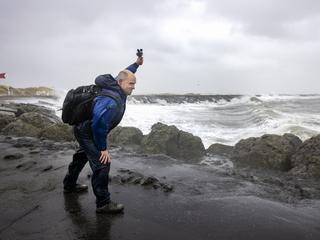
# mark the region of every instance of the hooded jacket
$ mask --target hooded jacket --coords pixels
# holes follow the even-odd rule
[[[92,121],[91,126],[93,137],[94,142],[99,151],[107,150],[107,134],[120,123],[124,114],[126,106],[126,100],[127,96],[118,84],[116,80],[109,74],[108,74],[98,76],[95,80],[96,85],[102,88],[102,93],[110,95],[113,97],[105,96],[99,96],[94,99],[94,106],[92,112]],[[126,69],[134,73],[135,73],[139,65],[135,63],[126,68]]]

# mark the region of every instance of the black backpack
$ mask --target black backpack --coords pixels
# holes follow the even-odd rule
[[[114,95],[110,93],[106,94],[102,94],[100,86],[94,85],[90,85],[86,86],[81,86],[75,89],[69,90],[64,100],[62,110],[62,121],[71,125],[77,125],[77,124],[92,118],[93,101],[96,96],[107,96],[111,97],[118,103],[121,101],[118,96]]]

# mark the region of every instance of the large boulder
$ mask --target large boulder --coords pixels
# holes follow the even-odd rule
[[[23,104],[9,103],[1,107],[7,111],[9,111],[16,116],[5,116],[0,115],[0,130],[2,129],[2,134],[23,137],[25,136],[30,137],[41,137],[52,140],[57,141],[70,141],[74,140],[72,129],[70,126],[62,123],[60,118],[56,116],[54,111],[41,106],[38,106],[30,104]]]
[[[35,112],[39,113],[43,115],[50,116],[55,116],[55,114],[53,110],[47,108],[42,106],[38,106],[33,104],[28,104],[18,103],[14,104],[15,103],[9,105],[9,106],[16,109],[17,110],[16,115],[18,117],[24,113],[31,112]]]
[[[218,143],[216,143],[211,145],[210,145],[208,149],[206,150],[206,154],[211,155],[217,155],[229,157],[231,156],[234,148],[233,146],[226,145]]]
[[[142,151],[146,153],[155,154],[165,154],[174,158],[181,159],[188,161],[197,160],[205,154],[205,149],[203,144],[200,138],[191,134],[180,130],[174,126],[169,126],[161,123],[157,123],[152,126],[151,132],[143,138],[142,143]]]
[[[236,144],[232,154],[231,158],[234,162],[236,166],[244,166],[258,168],[264,168],[284,171],[288,171],[291,167],[291,163],[290,158],[292,156],[302,143],[302,141],[296,136],[292,134],[284,134],[283,136],[268,134],[261,137],[255,138],[254,137],[246,139],[240,141]]]
[[[19,119],[16,121],[12,122],[7,125],[2,129],[2,133],[5,135],[9,135],[13,136],[22,137],[26,136],[31,137],[38,137],[40,132],[40,128],[34,127],[34,126]]]
[[[50,140],[63,142],[64,141],[73,141],[74,139],[73,130],[72,132],[72,127],[66,124],[60,123],[56,124],[54,124],[47,127],[41,130],[39,137],[45,138]]]
[[[10,114],[4,113],[6,114],[0,114],[0,131],[6,126],[10,123],[16,120],[16,119],[14,115],[15,114]]]
[[[293,168],[290,172],[295,175],[313,176],[314,177],[320,178],[320,135],[317,135],[305,141],[291,158],[291,160]]]
[[[22,120],[22,121],[27,123],[33,125],[34,127],[41,128],[41,129],[49,126],[58,122],[54,120],[54,119],[45,115],[35,112],[26,112],[28,113],[24,113],[19,116],[18,119]]]
[[[119,126],[112,130],[108,136],[108,142],[115,145],[125,146],[132,145],[140,145],[143,138],[143,134],[140,129],[133,127],[121,127]]]

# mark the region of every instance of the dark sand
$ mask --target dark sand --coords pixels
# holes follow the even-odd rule
[[[154,176],[163,182],[174,185],[174,191],[167,193],[159,189],[129,184],[119,184],[114,181],[109,185],[113,200],[125,203],[125,213],[120,215],[100,215],[95,213],[95,199],[90,185],[88,193],[67,195],[62,193],[62,181],[73,153],[69,146],[50,142],[41,143],[31,139],[16,140],[0,137],[0,239],[146,239],[269,239],[300,239],[320,239],[320,201],[310,199],[296,200],[289,204],[281,200],[295,197],[271,185],[264,186],[214,170],[206,166],[182,164],[163,156],[146,156],[121,151],[117,149],[112,150],[112,166],[111,175],[116,176],[121,168],[134,170],[147,176]],[[90,170],[87,165],[78,181],[91,185],[88,176]],[[23,153],[24,157],[17,159],[3,159],[3,157],[15,153]]]

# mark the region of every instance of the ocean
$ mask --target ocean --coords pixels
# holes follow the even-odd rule
[[[233,145],[242,139],[252,137],[258,137],[264,134],[277,134],[292,133],[304,140],[320,133],[320,95],[208,95],[133,95],[128,98],[126,112],[120,126],[131,126],[139,128],[144,134],[148,134],[153,124],[160,122],[170,125],[174,125],[181,130],[189,132],[201,138],[206,148],[215,143],[220,143],[229,145]],[[54,109],[57,115],[61,117],[61,111],[58,110],[62,107],[63,97],[59,99],[41,98],[17,98],[13,100],[1,100],[4,101],[9,101],[38,104]]]

